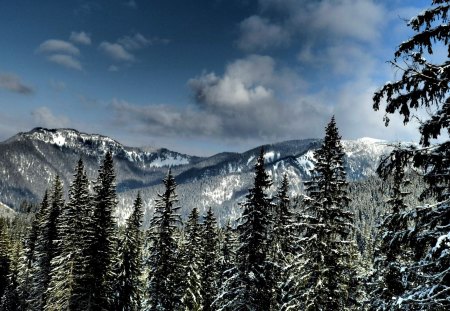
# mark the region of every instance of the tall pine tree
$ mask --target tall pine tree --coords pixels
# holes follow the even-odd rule
[[[92,282],[90,290],[90,310],[109,310],[113,301],[113,260],[116,256],[115,252],[117,244],[117,239],[116,224],[114,220],[113,214],[117,204],[114,165],[111,151],[108,151],[98,172],[98,177],[94,186],[93,209],[92,221],[93,227],[93,238],[89,249],[91,262],[89,268],[92,275]]]
[[[116,295],[116,302],[115,310],[120,311],[140,311],[142,304],[142,286],[141,282],[142,268],[142,256],[143,238],[141,229],[143,214],[143,203],[139,192],[134,203],[132,215],[127,220],[124,236],[119,245],[119,258],[117,266]]]
[[[305,218],[306,234],[302,240],[303,254],[303,265],[301,269],[302,279],[306,281],[303,285],[301,301],[303,305],[302,310],[344,310],[350,303],[348,299],[351,290],[349,277],[350,263],[349,251],[352,246],[351,238],[353,217],[352,213],[347,210],[348,204],[346,173],[344,169],[344,153],[334,116],[326,128],[326,133],[321,147],[314,152],[315,166],[312,172],[312,180],[306,183],[310,201],[307,208],[307,214]]]
[[[33,265],[32,274],[32,288],[30,294],[30,308],[33,310],[43,310],[46,302],[46,292],[50,282],[51,266],[51,260],[57,256],[57,242],[58,238],[57,229],[57,222],[64,205],[63,192],[63,187],[59,176],[57,176],[54,183],[50,200],[47,203],[47,192],[39,213],[37,238],[35,250],[36,254],[36,260]]]
[[[177,284],[178,276],[175,274],[179,271],[177,257],[178,249],[175,237],[176,226],[181,223],[181,218],[176,212],[180,207],[176,206],[177,201],[176,188],[176,183],[170,169],[164,181],[165,190],[163,194],[158,194],[158,198],[155,203],[155,210],[154,215],[151,221],[148,235],[149,241],[149,245],[148,249],[149,257],[148,263],[149,273],[147,285],[147,305],[144,310],[158,311],[169,310],[176,310],[180,305],[180,295],[177,291],[179,284]]]
[[[217,295],[218,283],[218,253],[219,251],[218,246],[217,225],[215,217],[210,206],[203,218],[203,222],[201,230],[201,261],[200,269],[201,287],[201,296],[203,299],[203,311],[214,311],[212,305]]]
[[[83,161],[80,158],[75,169],[74,179],[69,189],[69,201],[59,216],[57,228],[58,239],[56,241],[58,255],[53,258],[51,262],[51,279],[47,294],[47,301],[44,309],[47,311],[68,310],[90,310],[90,299],[89,284],[91,284],[92,276],[88,268],[90,261],[89,253],[87,251],[92,241],[93,232],[91,218],[92,218],[91,197],[89,191],[89,184],[84,167]]]
[[[237,228],[239,235],[239,246],[236,252],[236,265],[230,277],[225,283],[216,303],[219,305],[219,310],[270,310],[272,301],[274,287],[273,276],[273,268],[268,259],[268,255],[270,247],[269,237],[269,233],[272,222],[271,215],[272,203],[266,192],[272,183],[267,173],[264,168],[264,151],[261,147],[261,151],[255,165],[255,172],[254,185],[249,191],[243,204],[243,213],[241,217],[240,223]]]
[[[202,310],[203,304],[203,298],[201,292],[201,278],[200,274],[201,264],[201,228],[199,222],[199,214],[197,208],[194,207],[189,215],[185,230],[186,239],[184,247],[183,258],[184,274],[183,281],[184,281],[182,302],[185,310],[191,310],[193,311]]]
[[[382,102],[386,102],[385,113],[385,124],[389,123],[389,114],[399,113],[405,123],[409,123],[413,110],[422,110],[419,130],[421,148],[414,150],[413,164],[426,172],[424,177],[428,185],[424,195],[433,197],[438,203],[434,205],[418,208],[411,218],[415,225],[411,234],[410,244],[415,246],[415,256],[418,263],[415,269],[422,278],[409,284],[412,288],[399,298],[398,303],[405,307],[409,305],[411,308],[431,310],[446,309],[450,308],[450,240],[448,228],[450,224],[450,171],[450,142],[447,137],[450,132],[450,31],[449,17],[450,0],[431,0],[431,6],[410,20],[408,25],[413,31],[412,37],[401,43],[395,52],[391,64],[403,74],[397,81],[387,83],[373,95],[373,108],[378,111]],[[445,46],[448,51],[447,55],[438,53]]]

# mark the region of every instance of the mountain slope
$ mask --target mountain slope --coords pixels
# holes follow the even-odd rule
[[[75,163],[81,157],[85,163],[89,178],[94,181],[99,164],[107,150],[111,150],[114,156],[117,176],[117,187],[119,195],[119,207],[117,213],[119,220],[126,218],[128,214],[137,191],[141,191],[147,210],[151,211],[156,193],[161,190],[161,181],[170,166],[176,178],[183,216],[195,205],[201,212],[211,205],[220,219],[230,215],[237,217],[239,213],[238,203],[245,194],[252,181],[254,164],[261,146],[242,153],[222,153],[209,157],[195,157],[163,149],[139,148],[127,147],[108,137],[96,134],[85,134],[72,129],[52,129],[36,128],[29,132],[18,134],[0,144],[0,201],[10,206],[17,207],[22,200],[38,201],[56,175],[60,175],[66,187],[70,184]],[[286,141],[264,146],[265,152],[266,166],[274,181],[274,191],[283,174],[287,173],[292,183],[291,192],[297,194],[302,192],[304,180],[309,178],[310,170],[314,167],[313,150],[320,146],[321,141],[316,139]],[[385,142],[367,138],[353,141],[342,141],[347,157],[347,172],[350,180],[359,180],[374,174],[379,158],[391,149]]]

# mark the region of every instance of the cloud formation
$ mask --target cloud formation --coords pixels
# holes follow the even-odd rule
[[[4,89],[12,92],[24,95],[29,95],[34,93],[34,89],[32,87],[25,84],[21,81],[19,77],[13,74],[7,73],[0,74],[0,89]]]
[[[77,70],[78,71],[82,71],[83,67],[81,63],[78,58],[80,55],[80,51],[75,45],[70,42],[62,40],[56,39],[49,39],[40,44],[36,51],[36,52],[47,55],[46,59],[51,62],[69,69]],[[71,41],[79,44],[88,45],[90,44],[90,36],[83,32],[78,33],[72,32],[70,36]]]
[[[52,62],[67,68],[72,69],[79,70],[79,71],[83,70],[81,63],[71,55],[59,54],[55,54],[48,56],[48,60]]]
[[[79,49],[71,43],[63,40],[51,39],[49,39],[40,44],[37,50],[37,52],[44,53],[65,53],[73,55],[79,55],[80,53]]]
[[[237,42],[237,46],[241,49],[245,51],[265,50],[269,48],[286,46],[289,44],[291,37],[290,31],[281,26],[271,22],[266,18],[257,15],[253,15],[240,23],[240,27],[241,35]]]
[[[71,32],[70,39],[73,42],[79,44],[86,45],[90,45],[91,43],[91,39],[90,35],[82,31],[80,32]]]
[[[100,44],[99,48],[107,55],[114,60],[119,61],[133,62],[135,59],[134,55],[129,52],[121,45],[117,43],[112,43],[104,41]]]
[[[100,42],[99,49],[102,51],[114,61],[120,62],[131,63],[136,61],[136,57],[133,53],[137,51],[145,48],[152,45],[159,44],[165,44],[169,43],[169,39],[162,39],[158,37],[148,38],[143,35],[139,33],[137,33],[131,36],[124,36],[118,39],[113,43],[106,41]],[[117,66],[112,67],[110,66],[110,69],[113,68],[119,69]],[[118,71],[116,70],[108,70],[111,71]]]

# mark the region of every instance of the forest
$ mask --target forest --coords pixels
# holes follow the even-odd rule
[[[371,205],[365,203],[365,192],[374,191],[365,184],[350,184],[346,178],[344,154],[337,123],[333,116],[326,127],[322,145],[314,153],[315,164],[310,179],[305,182],[305,195],[289,197],[290,182],[286,175],[273,196],[266,191],[273,184],[264,167],[264,149],[256,161],[253,184],[241,205],[242,215],[237,221],[220,227],[211,209],[201,216],[195,207],[184,221],[177,212],[183,203],[177,200],[177,184],[170,170],[163,181],[164,189],[155,200],[155,209],[148,228],[143,228],[143,206],[140,194],[135,198],[132,215],[120,227],[114,218],[117,196],[113,154],[108,152],[99,168],[96,181],[87,178],[82,158],[76,165],[67,200],[61,180],[57,176],[37,207],[27,206],[14,218],[0,218],[0,310],[206,310],[438,310],[450,310],[450,139],[450,68],[448,59],[441,63],[428,61],[427,57],[444,46],[450,58],[450,28],[448,21],[449,0],[432,0],[432,6],[408,22],[414,35],[398,47],[390,64],[402,74],[397,81],[385,83],[373,96],[373,109],[378,110],[384,107],[386,127],[390,122],[389,114],[399,114],[405,123],[419,118],[420,143],[413,145],[397,144],[391,153],[382,159],[377,170],[380,182],[374,183],[390,196],[375,220],[361,213]],[[350,208],[351,201],[361,205],[358,212]]]

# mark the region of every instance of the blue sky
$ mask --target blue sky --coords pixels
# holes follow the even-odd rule
[[[322,137],[324,127],[334,113],[343,138],[350,139],[367,136],[391,140],[412,140],[417,138],[413,123],[405,128],[395,117],[387,129],[382,122],[383,114],[372,112],[371,99],[373,92],[385,82],[398,76],[386,62],[391,59],[396,46],[411,35],[405,22],[431,4],[429,0],[400,1],[396,0],[167,0],[121,0],[65,1],[4,0],[0,6],[0,139],[4,140],[20,131],[27,131],[37,126],[53,128],[66,127],[108,135],[127,145],[163,147],[192,154],[207,155],[222,151],[241,151],[259,144],[291,139]]]

